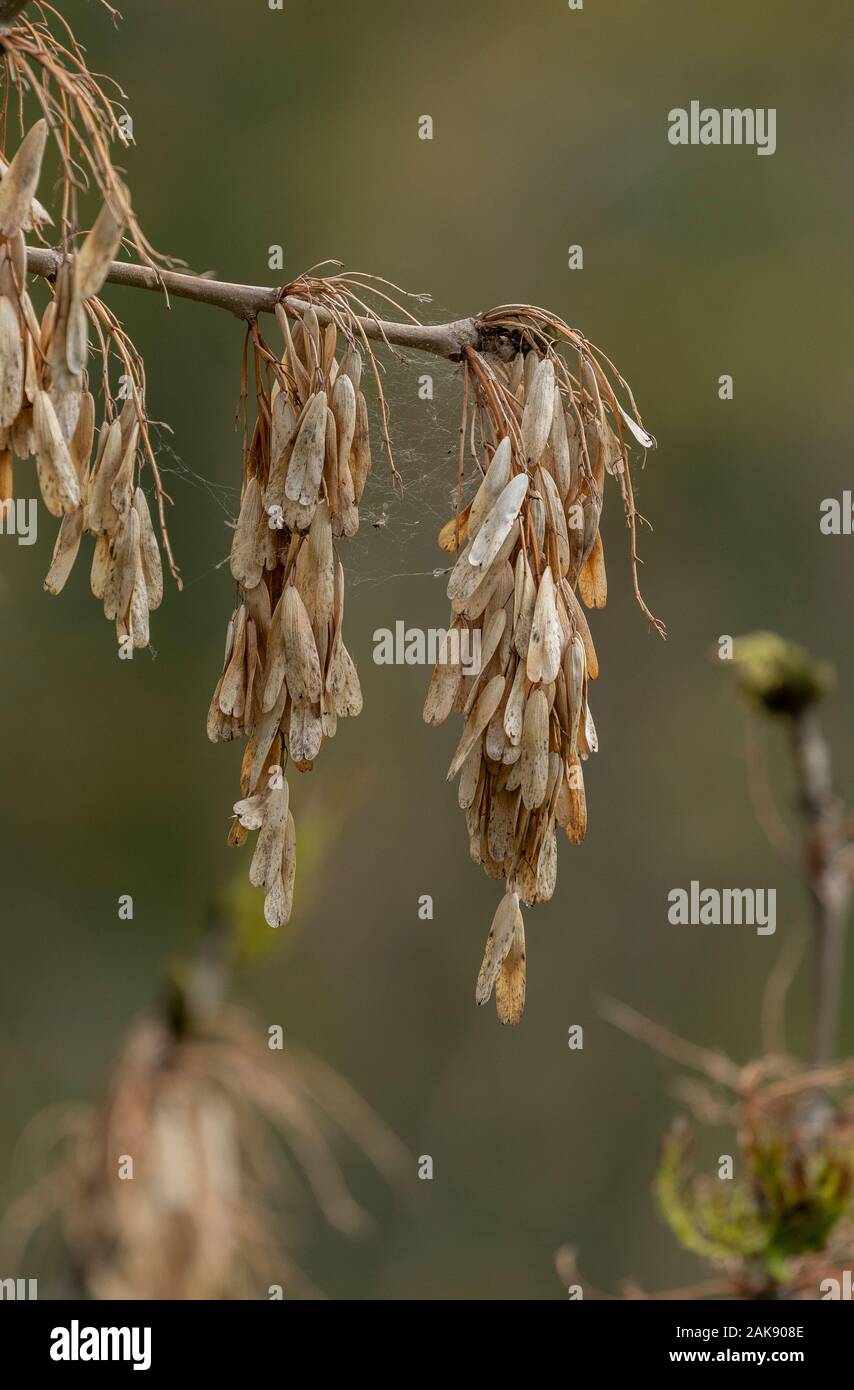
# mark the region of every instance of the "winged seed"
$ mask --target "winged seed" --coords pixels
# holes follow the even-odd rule
[[[477,981],[476,992],[476,1003],[481,1006],[487,1003],[492,994],[499,971],[512,946],[518,918],[520,917],[519,894],[509,891],[502,899],[494,916],[487,939],[485,950]]]
[[[519,474],[507,484],[486,516],[483,523],[468,552],[468,562],[473,567],[477,567],[482,574],[487,571],[509,535],[516,520],[528,491],[529,481],[526,474]]]

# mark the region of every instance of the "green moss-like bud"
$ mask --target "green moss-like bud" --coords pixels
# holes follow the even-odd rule
[[[815,659],[802,647],[772,632],[760,631],[735,639],[733,656],[740,689],[749,700],[767,712],[796,718],[829,693],[835,683],[835,672],[829,664]]]

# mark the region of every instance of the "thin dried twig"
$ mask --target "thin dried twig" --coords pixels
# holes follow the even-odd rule
[[[761,1010],[761,1029],[764,1051],[770,1054],[783,1054],[787,1051],[785,1035],[785,1005],[789,990],[802,964],[808,939],[806,932],[800,931],[788,937],[772,969],[764,989]]]
[[[663,1026],[647,1018],[618,1000],[606,999],[601,1002],[599,1011],[604,1018],[622,1031],[651,1047],[662,1055],[733,1089],[739,1089],[742,1069],[722,1053],[705,1049],[679,1037]]]

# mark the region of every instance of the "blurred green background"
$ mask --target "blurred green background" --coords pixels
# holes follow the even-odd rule
[[[785,938],[807,915],[797,870],[781,867],[756,824],[747,795],[740,709],[714,656],[718,635],[771,626],[834,661],[841,683],[825,714],[841,784],[852,787],[851,539],[819,534],[819,502],[851,485],[847,414],[852,233],[850,52],[854,14],[846,0],[800,3],[591,0],[574,12],[561,0],[318,4],[289,0],[280,14],[261,0],[126,0],[118,29],[96,2],[61,3],[96,68],[114,73],[128,91],[137,147],[125,161],[137,211],[154,244],[226,279],[270,284],[331,256],[435,297],[424,313],[439,321],[515,300],[550,306],[607,350],[628,380],[659,446],[638,478],[646,599],[670,628],[666,645],[650,633],[632,597],[618,493],[605,504],[610,603],[592,622],[602,673],[592,695],[601,751],[588,767],[589,834],[581,849],[562,843],[555,899],[528,914],[528,1008],[516,1032],[474,1006],[474,980],[499,889],[469,862],[464,821],[444,774],[458,731],[420,721],[428,670],[372,664],[372,631],[383,625],[441,626],[448,613],[435,538],[454,482],[460,382],[448,363],[388,364],[386,382],[405,496],[394,495],[378,446],[358,539],[340,546],[348,581],[347,640],[361,673],[366,711],[325,745],[315,772],[292,785],[298,831],[317,866],[297,881],[296,913],[273,959],[242,982],[240,998],[344,1073],[436,1174],[382,1205],[376,1237],[351,1245],[310,1224],[300,1262],[330,1296],[358,1298],[563,1298],[553,1251],[570,1241],[590,1282],[611,1290],[624,1275],[653,1290],[698,1273],[657,1219],[650,1190],[660,1136],[670,1114],[669,1069],[598,1018],[597,1000],[615,995],[683,1033],[745,1061],[758,1050],[761,988]],[[243,330],[223,312],[126,290],[107,293],[146,358],[150,414],[172,426],[162,458],[185,593],[170,592],[152,627],[156,653],[120,663],[81,564],[61,600],[41,592],[56,529],[42,510],[37,547],[0,540],[2,965],[0,969],[0,1179],[12,1180],[15,1141],[41,1106],[94,1095],[130,1021],[154,996],[165,959],[191,949],[210,898],[250,861],[224,844],[242,750],[207,743],[204,725],[234,593],[225,560],[241,477],[236,407]],[[777,886],[778,932],[667,926],[667,891],[696,878],[708,886]],[[777,152],[669,146],[666,113],[690,103],[777,108]],[[806,1040],[807,980],[792,993],[791,1046]],[[842,1048],[853,1050],[854,960],[848,963]],[[267,248],[284,245],[286,275],[269,272]],[[435,400],[419,402],[416,377],[433,373]],[[718,400],[719,374],[734,375],[734,401]],[[433,894],[435,920],[419,921],[418,896]],[[134,921],[118,921],[117,898],[134,896]],[[583,245],[584,270],[567,269],[567,246]],[[434,117],[433,142],[416,138],[419,115]],[[584,1025],[584,1051],[567,1049],[570,1025]],[[779,766],[786,750],[772,732],[768,757]]]

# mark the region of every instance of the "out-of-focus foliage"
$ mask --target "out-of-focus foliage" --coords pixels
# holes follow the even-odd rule
[[[755,1292],[787,1287],[791,1283],[809,1287],[811,1272],[806,1257],[816,1257],[811,1264],[823,1271],[832,1260],[840,1238],[850,1251],[852,1238],[851,1215],[854,1144],[850,1119],[818,1135],[800,1126],[795,1106],[780,1114],[762,1112],[761,1100],[745,1110],[738,1142],[735,1175],[729,1179],[696,1172],[692,1158],[693,1142],[689,1127],[683,1122],[674,1124],[665,1140],[656,1179],[656,1189],[661,1211],[681,1245],[728,1270],[735,1284]],[[820,1275],[812,1279],[812,1293],[817,1297]]]

